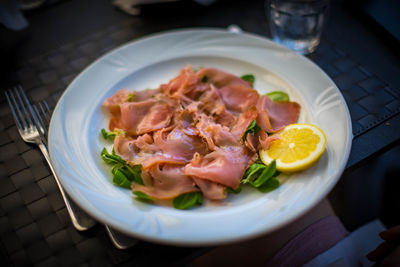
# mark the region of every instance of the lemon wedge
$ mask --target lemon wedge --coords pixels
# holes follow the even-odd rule
[[[294,172],[303,170],[308,168],[318,160],[324,152],[326,144],[326,137],[322,130],[316,126],[311,124],[302,124],[292,124],[285,127],[279,134],[281,138],[278,140],[272,142],[268,150],[262,149],[259,152],[260,157],[264,164],[269,165],[274,160],[276,160],[276,170],[283,172]]]

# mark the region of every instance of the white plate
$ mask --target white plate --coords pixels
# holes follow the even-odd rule
[[[103,56],[82,72],[70,85],[62,96],[55,109],[50,126],[49,148],[52,161],[64,187],[72,198],[93,217],[129,235],[142,239],[159,243],[179,245],[214,245],[242,240],[275,230],[296,219],[317,204],[334,186],[343,171],[350,152],[352,135],[350,116],[342,95],[328,76],[312,62],[264,38],[251,34],[239,34],[217,29],[193,29],[175,31],[154,35],[125,45]],[[240,194],[231,196],[220,205],[207,203],[201,207],[185,211],[163,206],[150,205],[135,200],[129,190],[116,187],[112,184],[110,170],[100,159],[100,151],[106,144],[99,135],[100,129],[107,126],[108,117],[100,107],[103,100],[121,88],[140,90],[157,87],[173,78],[186,63],[195,66],[216,67],[238,75],[253,73],[256,77],[255,87],[261,94],[275,89],[288,92],[292,100],[299,102],[302,107],[300,122],[316,123],[327,135],[327,149],[318,163],[307,171],[283,178],[283,184],[275,191],[265,194],[251,188],[245,188]]]

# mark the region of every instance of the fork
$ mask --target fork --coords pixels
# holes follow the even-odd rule
[[[38,126],[39,130],[42,134],[44,140],[47,144],[48,129],[49,121],[50,123],[51,112],[49,107],[45,101],[41,101],[37,105],[33,105],[33,109],[38,120]],[[105,226],[106,231],[113,245],[117,248],[123,250],[131,247],[136,244],[138,240],[129,237],[113,229],[107,225]]]
[[[71,202],[62,187],[58,177],[55,172],[50,160],[50,159],[46,144],[43,139],[36,125],[39,125],[39,122],[21,86],[18,86],[5,92],[6,97],[12,112],[17,128],[22,139],[26,142],[35,144],[39,147],[47,162],[54,177],[74,227],[79,231],[84,231],[89,229],[95,225],[97,222]]]

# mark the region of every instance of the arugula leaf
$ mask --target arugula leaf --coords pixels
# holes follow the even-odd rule
[[[116,136],[117,135],[113,132],[107,132],[103,127],[101,130],[101,133],[104,139],[109,140],[113,140]]]
[[[112,154],[109,154],[106,148],[103,148],[102,152],[101,150],[101,156],[104,161],[108,164],[113,165],[120,163],[125,164],[125,161],[120,157],[114,153],[114,151],[113,150]]]
[[[141,165],[137,165],[131,166],[127,164],[122,168],[122,170],[129,180],[134,182],[138,184],[144,185],[143,181],[141,177],[141,173],[142,169],[141,170]]]
[[[208,80],[208,75],[207,77],[206,75],[202,77],[201,81],[202,83],[206,83]]]
[[[258,188],[261,192],[266,193],[272,191],[280,186],[280,183],[276,178],[272,177],[259,187]]]
[[[109,154],[106,148],[103,148],[101,155],[102,158],[107,164],[112,165],[111,172],[113,175],[113,183],[118,186],[126,188],[130,188],[131,182],[135,182],[135,183],[143,185],[143,181],[141,177],[141,165],[137,165],[131,166],[128,164],[122,158],[115,154],[114,147],[111,154]]]
[[[242,187],[240,185],[238,188],[234,189],[229,187],[225,187],[226,192],[231,193],[238,194],[242,191]]]
[[[203,201],[202,194],[199,192],[190,192],[188,193],[182,194],[178,196],[173,199],[173,206],[178,209],[188,209],[194,206],[195,205],[201,205]]]
[[[249,83],[252,87],[255,81],[255,76],[252,74],[244,74],[246,75],[242,75],[240,78],[245,81]]]
[[[274,160],[270,165],[266,166],[266,167],[261,174],[257,179],[251,182],[251,183],[253,186],[258,188],[259,187],[266,183],[275,173],[276,171],[276,161]]]
[[[140,191],[133,191],[133,193],[138,199],[146,202],[150,202],[154,201],[154,199],[146,194]]]
[[[256,163],[252,164],[246,171],[243,177],[241,182],[244,184],[249,184],[263,192],[267,192],[271,191],[279,186],[279,181],[275,178],[280,174],[276,170],[276,163],[274,160],[271,164],[267,165]]]
[[[276,102],[289,101],[289,97],[287,93],[280,91],[272,91],[274,92],[267,93],[266,96],[268,96],[272,101]]]
[[[266,166],[263,164],[254,163],[247,169],[243,177],[242,182],[244,184],[253,182],[254,180],[258,178],[261,173],[262,173],[265,168],[266,170]]]
[[[121,170],[122,169],[115,169],[115,171],[113,173],[113,183],[116,185],[121,187],[130,189],[131,187],[131,182]]]
[[[117,135],[125,135],[125,131],[121,130],[116,130],[108,132],[109,131],[106,131],[103,127],[101,130],[101,133],[104,139],[107,140],[114,140]]]
[[[257,125],[256,120],[253,120],[251,124],[249,126],[244,133],[242,139],[244,143],[247,137],[247,134],[252,133],[256,133],[260,130],[261,130],[260,126]]]

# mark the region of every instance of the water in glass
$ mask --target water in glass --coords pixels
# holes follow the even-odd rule
[[[271,33],[274,41],[289,48],[301,54],[307,54],[313,52],[319,44],[320,37],[324,23],[327,18],[328,4],[330,3],[326,0],[316,0],[312,1],[300,0],[271,0],[267,2],[267,10],[269,10]]]

